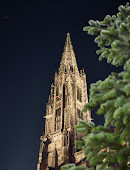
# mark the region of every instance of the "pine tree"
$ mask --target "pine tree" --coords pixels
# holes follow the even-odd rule
[[[95,169],[98,164],[98,169],[101,170],[103,169],[108,170],[116,169],[119,170],[125,170],[130,169],[128,162],[130,158],[130,6],[128,2],[125,7],[122,5],[118,7],[119,12],[115,15],[111,16],[107,15],[102,22],[90,20],[89,22],[89,26],[84,27],[83,30],[88,32],[88,34],[92,35],[96,35],[94,42],[98,44],[99,50],[96,51],[99,56],[99,61],[106,57],[107,62],[117,67],[121,66],[123,72],[117,73],[113,72],[103,81],[100,80],[95,83],[91,84],[90,89],[90,98],[89,103],[84,106],[83,111],[97,109],[96,115],[104,115],[105,121],[104,126],[100,125],[96,127],[94,122],[86,122],[81,120],[76,127],[78,132],[85,134],[85,136],[82,141],[76,141],[76,144],[79,149],[84,149],[85,156],[88,161],[91,168],[87,167],[79,167],[73,164],[66,165],[61,168],[63,170],[82,170]]]

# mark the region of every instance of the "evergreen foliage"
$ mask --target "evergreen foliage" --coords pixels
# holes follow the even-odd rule
[[[83,30],[88,32],[88,34],[92,35],[96,35],[94,42],[98,44],[99,50],[97,50],[97,54],[99,54],[99,61],[106,57],[107,62],[117,67],[122,66],[122,72],[118,73],[113,72],[103,81],[98,81],[90,85],[90,98],[89,102],[84,106],[83,111],[92,110],[97,107],[97,115],[104,115],[105,119],[104,126],[97,126],[97,128],[93,122],[87,122],[80,120],[77,126],[77,132],[85,135],[82,141],[76,141],[76,144],[79,149],[84,149],[85,156],[88,161],[91,168],[87,167],[83,167],[77,166],[74,164],[65,165],[60,169],[65,170],[90,170],[94,169],[98,165],[98,170],[111,170],[116,168],[118,170],[125,170],[130,169],[128,164],[128,160],[130,157],[130,6],[128,2],[125,7],[122,5],[118,7],[119,12],[115,15],[111,16],[107,15],[102,22],[90,20],[89,22],[89,26],[84,27]]]

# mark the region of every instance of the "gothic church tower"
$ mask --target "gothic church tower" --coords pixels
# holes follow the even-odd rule
[[[51,85],[51,91],[46,108],[45,123],[45,134],[41,137],[41,141],[39,155],[39,160],[37,166],[37,170],[51,170],[55,169],[56,170],[60,169],[60,166],[68,163],[85,164],[85,157],[82,151],[78,151],[74,144],[74,140],[81,138],[76,132],[75,126],[80,118],[87,121],[91,121],[91,117],[89,112],[83,114],[81,111],[84,105],[84,104],[88,102],[87,92],[86,75],[82,69],[79,73],[73,48],[71,42],[70,38],[70,34],[68,32],[67,36],[64,49],[61,60],[59,69],[57,73],[55,73],[54,84]]]

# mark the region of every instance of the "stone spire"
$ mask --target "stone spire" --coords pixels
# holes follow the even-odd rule
[[[82,150],[79,152],[74,143],[74,140],[81,140],[82,136],[77,133],[75,126],[79,120],[83,120],[90,121],[91,117],[89,111],[85,113],[82,113],[82,109],[84,104],[88,102],[86,76],[83,70],[79,73],[76,60],[69,33],[67,35],[63,53],[58,73],[55,73],[54,82],[51,86],[51,91],[48,102],[46,106],[46,115],[44,116],[45,120],[45,133],[40,137],[41,141],[39,155],[39,159],[37,167],[37,170],[48,170],[52,169],[59,170],[61,166],[67,163],[73,163],[85,165],[85,156]]]
[[[73,48],[70,37],[70,33],[67,33],[67,35],[65,43],[64,50],[62,56],[61,62],[60,63],[59,72],[62,73],[70,70],[76,73],[79,73],[76,60]]]

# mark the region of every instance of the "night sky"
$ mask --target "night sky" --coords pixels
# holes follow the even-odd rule
[[[70,34],[79,69],[84,68],[87,75],[88,90],[91,83],[100,79],[103,80],[109,75],[111,71],[118,71],[120,70],[107,64],[105,59],[101,62],[98,61],[98,57],[95,52],[98,46],[93,41],[94,38],[83,31],[83,27],[87,25],[90,19],[101,20],[108,14],[112,15],[117,13],[118,6],[127,2],[123,0],[108,0],[100,1],[102,0],[76,1],[71,0],[69,1],[57,0],[39,1],[5,1],[0,4],[0,170],[36,170],[40,143],[40,139],[44,126],[43,116],[45,115],[46,104],[48,100],[48,96],[50,92],[51,82],[53,84],[54,74],[58,69],[65,42],[67,32],[70,32]],[[98,116],[98,118],[92,111],[92,116],[96,124],[103,124],[103,118]]]

